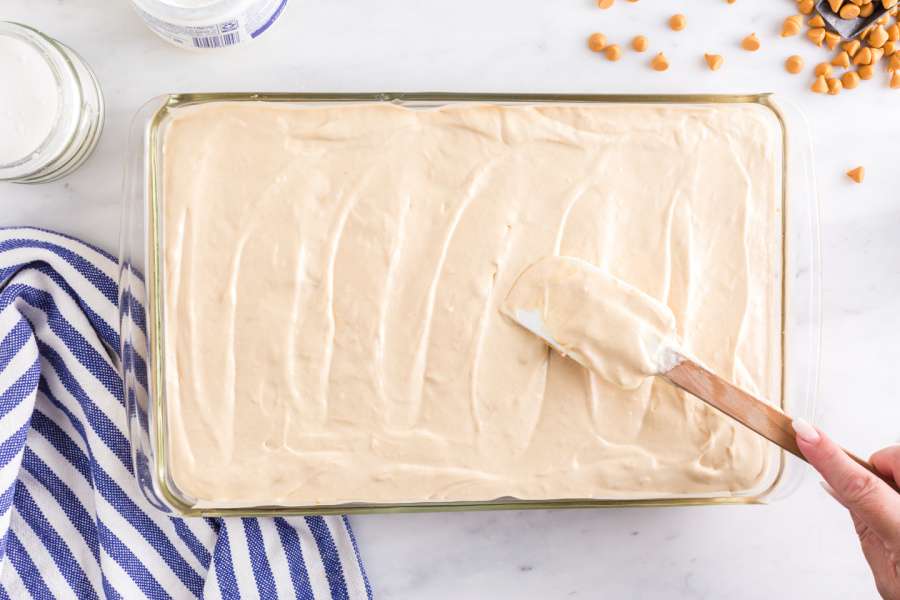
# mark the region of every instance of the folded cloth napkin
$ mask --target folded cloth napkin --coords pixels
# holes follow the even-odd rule
[[[132,468],[118,358],[117,263],[109,254],[58,233],[29,229],[0,229],[0,558],[0,598],[123,598],[129,600],[141,598],[371,598],[371,591],[346,517],[239,519],[174,518],[150,506],[138,489]]]

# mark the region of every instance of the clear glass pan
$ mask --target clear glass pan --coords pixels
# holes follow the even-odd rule
[[[798,486],[804,469],[799,461],[773,446],[770,471],[756,490],[734,495],[616,499],[517,500],[509,497],[483,502],[427,502],[403,504],[376,504],[358,503],[324,506],[204,506],[181,493],[170,477],[166,456],[167,440],[165,412],[163,344],[165,327],[160,279],[162,253],[159,216],[160,130],[173,108],[192,104],[223,101],[257,101],[320,104],[390,102],[411,108],[428,108],[455,103],[533,104],[538,103],[653,103],[675,104],[756,103],[774,112],[783,128],[783,280],[782,347],[783,351],[782,408],[791,415],[814,421],[817,395],[821,315],[818,203],[814,187],[810,138],[804,117],[793,107],[769,94],[747,95],[603,95],[444,93],[280,94],[219,93],[166,95],[152,99],[137,114],[132,125],[125,179],[120,248],[120,309],[122,349],[122,364],[135,475],[146,498],[162,510],[193,516],[257,516],[500,509],[752,504],[768,502],[785,496]]]

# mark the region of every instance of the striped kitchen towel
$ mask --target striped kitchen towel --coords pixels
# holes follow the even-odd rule
[[[0,229],[0,570],[0,598],[123,598],[129,600],[141,598],[371,598],[371,591],[346,517],[247,519],[184,519],[171,517],[149,506],[139,491],[133,473],[118,364],[117,262],[108,254],[60,234],[30,228]]]

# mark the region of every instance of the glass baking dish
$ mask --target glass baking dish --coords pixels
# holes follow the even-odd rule
[[[425,93],[298,94],[284,93],[258,94],[218,93],[214,94],[174,94],[153,98],[137,114],[132,124],[125,175],[120,250],[120,315],[123,374],[135,477],[147,499],[161,510],[192,516],[255,516],[500,509],[752,504],[768,502],[785,496],[797,487],[804,471],[801,462],[772,445],[769,471],[757,487],[744,493],[643,498],[531,500],[504,498],[481,502],[423,502],[396,504],[355,503],[311,506],[212,506],[198,502],[181,493],[171,478],[167,454],[164,346],[165,321],[160,281],[162,246],[160,231],[160,130],[173,109],[192,104],[221,101],[255,101],[305,103],[311,105],[384,102],[411,108],[432,108],[455,103],[537,104],[542,103],[632,103],[672,104],[755,103],[773,111],[783,131],[782,213],[783,217],[781,407],[790,414],[815,422],[820,340],[820,263],[818,205],[814,187],[810,139],[805,120],[796,109],[770,94],[740,95],[636,95]]]

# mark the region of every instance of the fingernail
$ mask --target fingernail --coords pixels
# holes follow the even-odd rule
[[[817,443],[821,439],[820,435],[816,429],[806,421],[800,418],[797,418],[792,421],[792,426],[797,436],[806,443],[813,444]]]

